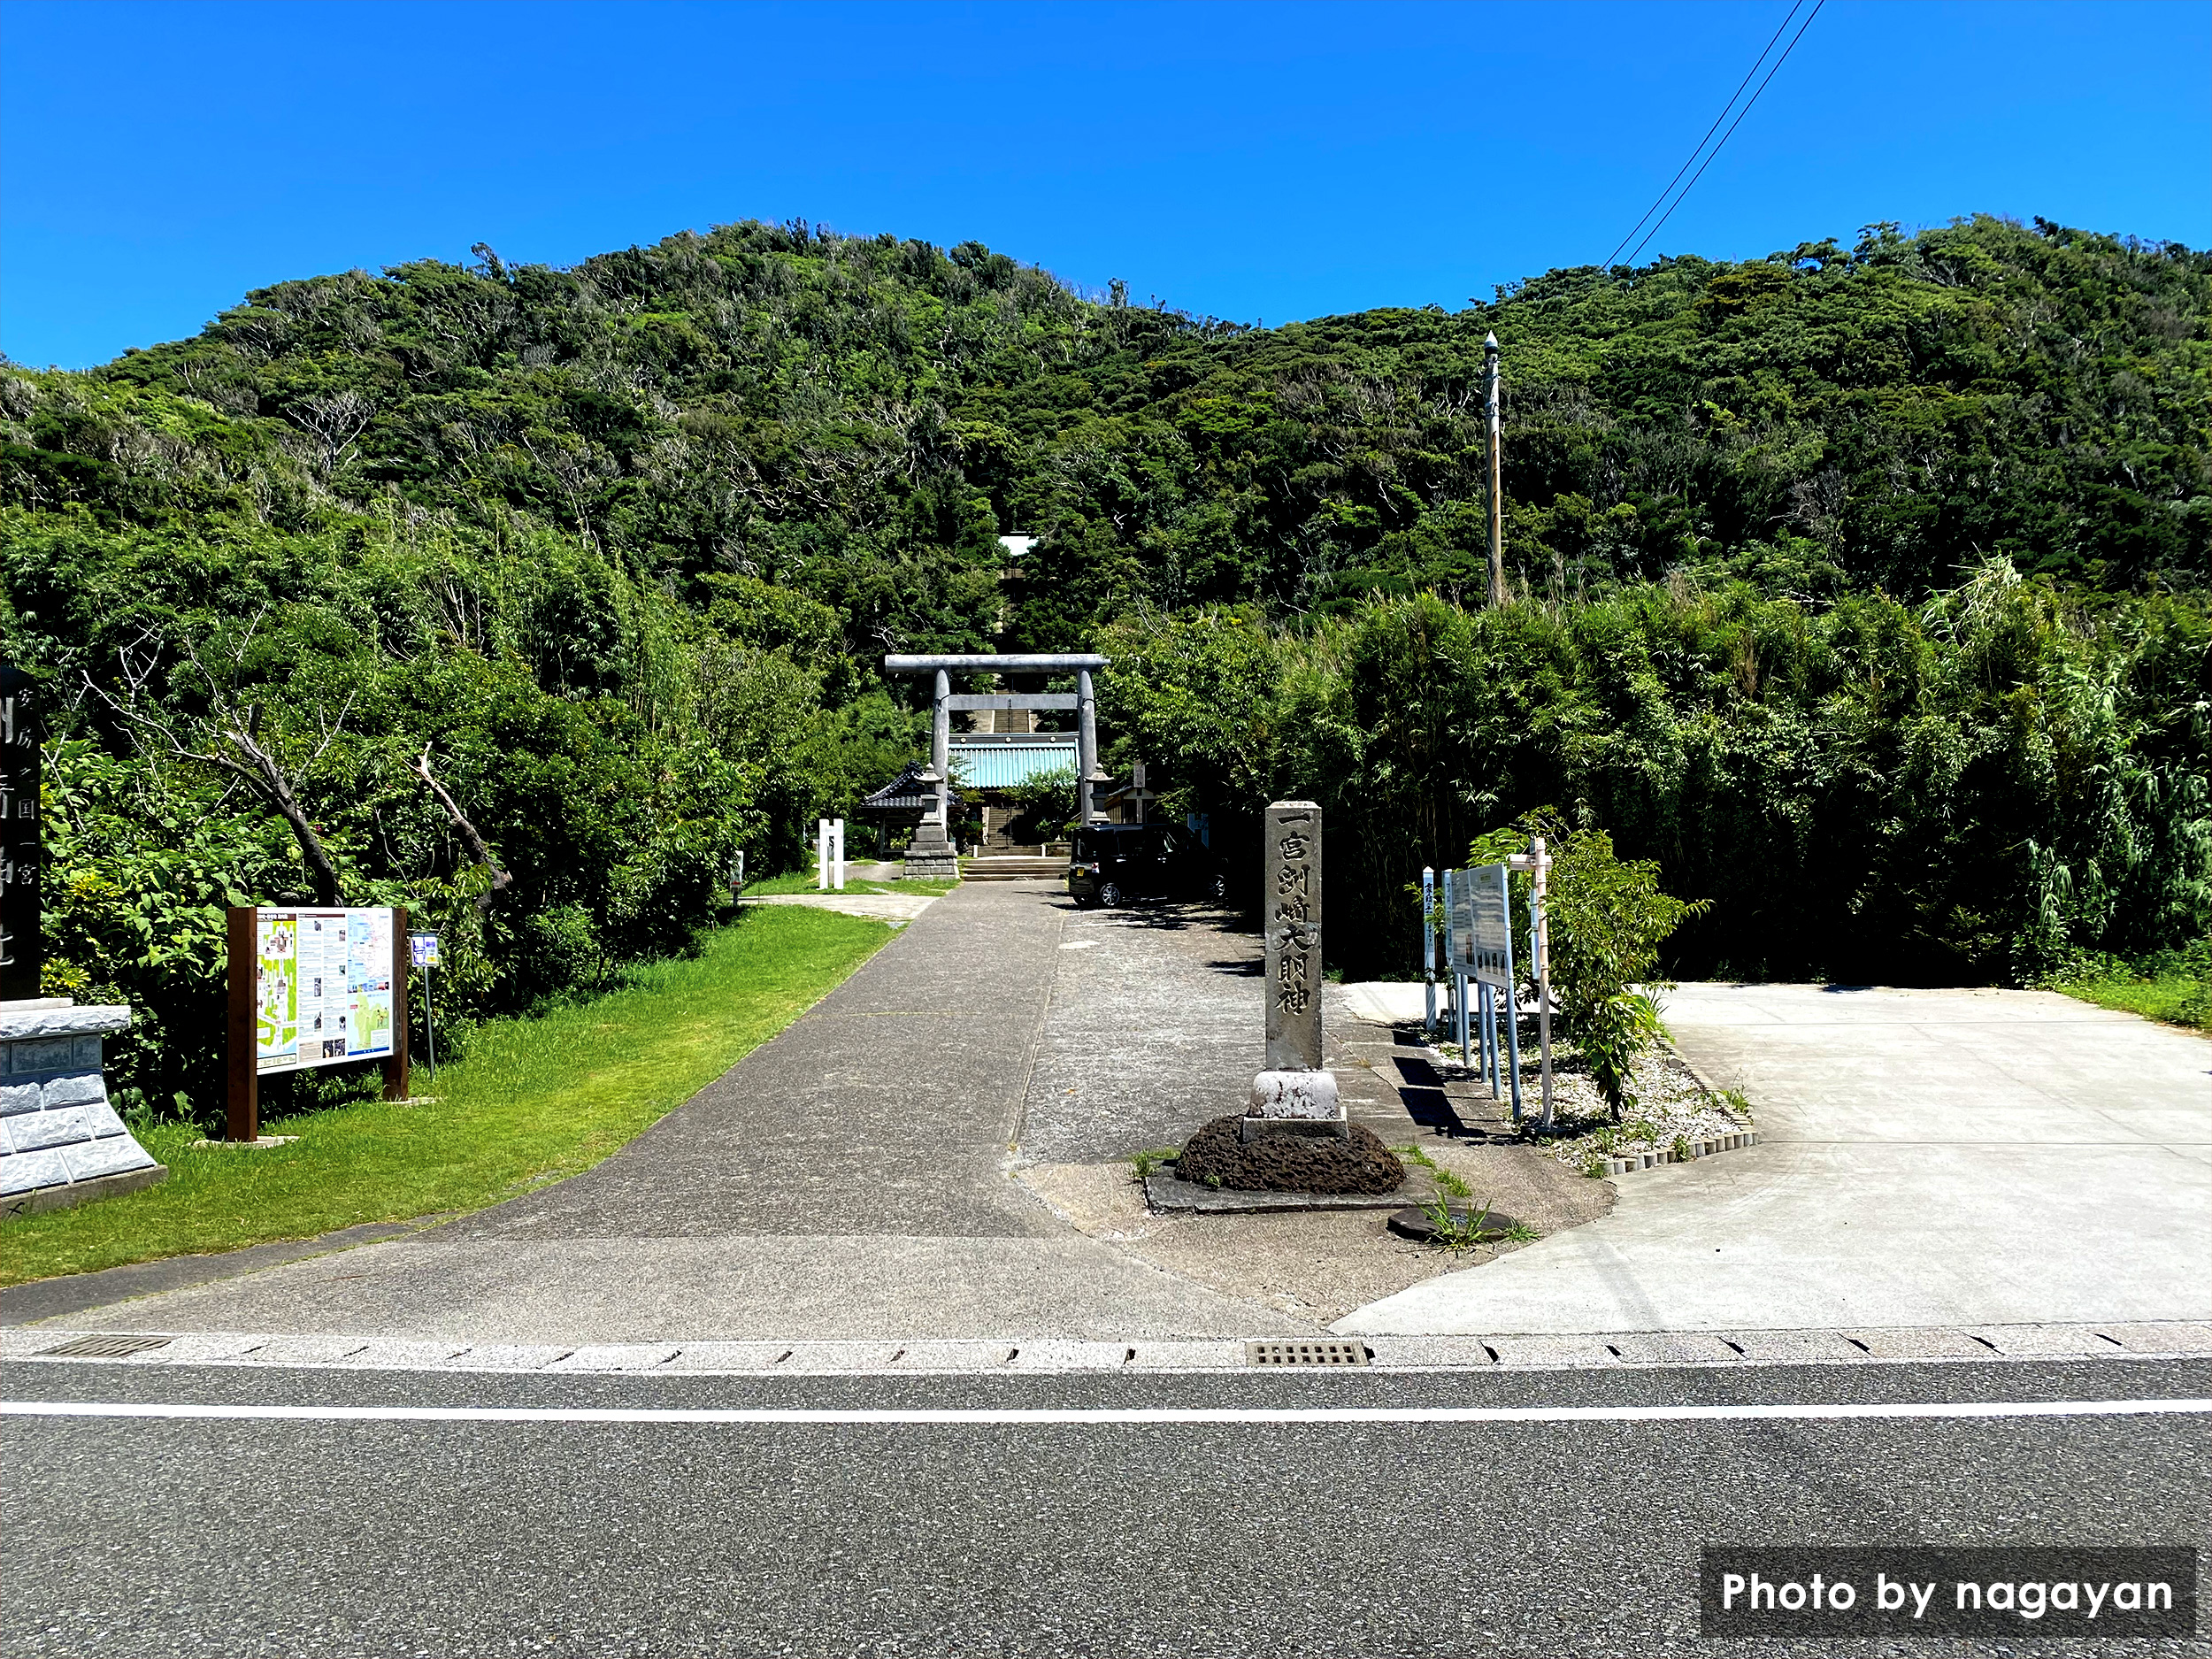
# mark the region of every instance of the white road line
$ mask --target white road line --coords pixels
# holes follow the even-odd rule
[[[2212,1414],[2212,1398],[1976,1402],[1783,1403],[1522,1407],[1112,1408],[976,1409],[946,1408],[771,1408],[709,1409],[381,1406],[46,1401],[0,1401],[0,1417],[129,1419],[501,1423],[1016,1426],[1043,1425],[1467,1424],[1999,1419]]]

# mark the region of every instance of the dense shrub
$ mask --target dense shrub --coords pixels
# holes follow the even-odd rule
[[[1218,849],[1257,864],[1250,804],[1271,797],[1318,799],[1327,813],[1333,957],[1353,977],[1408,973],[1417,960],[1418,871],[1455,862],[1474,836],[1556,802],[1570,829],[1603,828],[1626,858],[1656,861],[1667,890],[1701,905],[1666,945],[1663,965],[1676,973],[1920,983],[2024,982],[2081,949],[2131,955],[2185,945],[2212,921],[2212,628],[2198,608],[2168,597],[2090,602],[2016,577],[2000,562],[1916,610],[1874,594],[1822,606],[1685,581],[1621,588],[1602,600],[1470,612],[1431,596],[1378,601],[1350,615],[1276,631],[1222,611],[1133,620],[1107,636],[1117,662],[1103,681],[1115,753],[1153,759],[1171,810],[1212,813]]]

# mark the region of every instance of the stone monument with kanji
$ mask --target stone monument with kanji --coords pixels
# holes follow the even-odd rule
[[[1266,810],[1263,902],[1265,945],[1266,1067],[1255,1077],[1242,1129],[1244,1141],[1275,1133],[1348,1137],[1348,1125],[1334,1077],[1324,1065],[1322,1020],[1323,934],[1321,811],[1314,802],[1274,802]]]
[[[1382,1195],[1398,1191],[1405,1180],[1404,1168],[1370,1127],[1351,1125],[1335,1079],[1325,1064],[1323,1022],[1324,957],[1321,809],[1312,801],[1271,803],[1265,810],[1261,916],[1264,934],[1264,1068],[1254,1077],[1243,1110],[1212,1120],[1187,1140],[1175,1162],[1175,1176],[1148,1179],[1147,1191],[1158,1202],[1205,1189],[1204,1208],[1238,1208],[1225,1194],[1256,1194],[1248,1209],[1279,1208],[1282,1194]]]

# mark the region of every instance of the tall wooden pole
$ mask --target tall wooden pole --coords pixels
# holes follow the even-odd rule
[[[227,914],[226,1137],[230,1142],[252,1143],[258,1139],[257,1018],[257,908],[233,906]]]
[[[410,979],[411,958],[409,939],[411,916],[406,907],[392,909],[392,956],[391,959],[392,1012],[392,1048],[384,1064],[385,1100],[398,1101],[411,1098],[410,1033],[411,1017]]]
[[[1487,427],[1488,495],[1488,551],[1490,566],[1489,603],[1494,608],[1505,604],[1505,575],[1502,548],[1501,449],[1500,346],[1494,331],[1486,337],[1486,407]]]

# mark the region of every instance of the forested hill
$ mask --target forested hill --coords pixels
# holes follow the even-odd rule
[[[1556,271],[1460,312],[1381,311],[1261,332],[1076,296],[1046,275],[971,243],[951,250],[747,223],[555,269],[426,264],[288,283],[257,293],[195,339],[132,354],[56,396],[17,401],[16,491],[129,518],[241,506],[280,524],[304,524],[328,501],[486,526],[517,512],[572,532],[697,598],[699,576],[733,570],[800,589],[836,608],[853,649],[979,642],[997,630],[997,532],[1041,533],[1008,644],[1059,644],[1134,603],[1260,602],[1295,611],[1376,589],[1462,588],[1480,566],[1481,339],[1494,328],[1505,346],[1509,541],[1516,575],[1538,595],[1689,569],[1734,573],[1816,599],[1855,585],[1916,598],[1985,557],[2094,588],[2203,587],[2212,533],[2207,321],[2212,255],[1983,219],[1907,238],[1878,227],[1847,253],[1830,242],[1740,265],[1673,258],[1643,269]],[[173,468],[134,466],[119,433],[134,417],[183,445]]]
[[[53,707],[52,988],[139,1002],[134,1065],[157,1094],[212,1063],[171,1029],[209,997],[226,895],[406,898],[456,941],[440,995],[464,1014],[566,992],[690,937],[745,849],[757,870],[795,861],[815,813],[843,811],[915,751],[912,688],[880,680],[885,649],[1110,648],[1109,753],[1152,759],[1171,809],[1209,812],[1232,856],[1269,793],[1315,793],[1333,812],[1332,868],[1377,926],[1335,936],[1351,970],[1402,972],[1404,879],[1525,810],[1550,803],[1605,826],[1713,910],[1681,937],[1686,965],[1757,972],[1881,969],[1891,977],[2017,977],[2078,948],[2141,950],[2193,936],[2212,910],[2204,598],[2212,583],[2212,253],[1981,218],[1908,237],[1889,227],[1753,262],[1553,271],[1460,311],[1383,310],[1263,330],[1088,296],[990,250],[746,223],[555,268],[425,262],[275,285],[185,339],[78,374],[0,365],[0,653],[43,674]],[[1483,337],[1503,342],[1509,609],[1480,615]],[[997,536],[1041,538],[1016,565]]]

